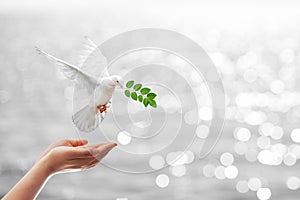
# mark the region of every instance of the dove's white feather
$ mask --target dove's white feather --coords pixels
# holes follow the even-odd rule
[[[94,130],[94,129],[98,127],[99,123],[99,114],[101,118],[101,123],[105,116],[105,113],[99,113],[99,112],[97,108],[99,106],[107,105],[110,100],[112,96],[114,91],[115,91],[116,81],[122,81],[120,76],[114,75],[115,76],[106,77],[102,78],[100,84],[96,87],[88,105],[84,107],[75,113],[72,117],[74,123],[79,130],[85,132],[89,132]]]
[[[77,81],[78,84],[82,85],[86,88],[89,93],[89,94],[93,94],[93,92],[95,88],[97,85],[97,79],[94,77],[81,70],[75,66],[67,62],[57,58],[43,51],[36,47],[36,49],[39,53],[44,55],[51,61],[60,66],[63,73],[66,77],[67,78],[71,80]]]
[[[79,59],[78,65],[80,69],[91,73],[96,75],[98,77],[105,77],[109,76],[107,65],[107,60],[105,56],[102,53],[98,46],[90,39],[86,36],[85,37],[84,48],[81,52]]]
[[[98,111],[95,107],[91,107],[87,105],[88,106],[85,106],[73,115],[72,118],[73,122],[80,131],[90,132],[94,130],[98,127],[99,124]]]
[[[73,121],[76,126],[80,131],[89,132],[94,130],[98,127],[99,123],[99,114],[102,122],[105,114],[99,112],[97,107],[105,105],[109,102],[117,85],[121,87],[123,82],[121,77],[116,75],[114,76],[109,76],[107,69],[107,61],[96,44],[86,37],[86,39],[89,43],[87,47],[86,54],[83,58],[84,61],[79,65],[80,68],[68,63],[53,56],[37,48],[38,51],[52,61],[61,66],[61,68],[66,77],[72,80],[76,80],[79,84],[85,86],[89,93],[91,98],[89,104],[85,106],[75,113],[72,117]],[[98,80],[88,74],[92,74],[97,77],[101,78]]]

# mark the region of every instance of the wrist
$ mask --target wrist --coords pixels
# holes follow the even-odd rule
[[[37,162],[34,167],[35,168],[39,169],[39,173],[40,172],[42,176],[46,177],[46,178],[54,174],[55,172],[55,170],[51,167],[48,156],[46,156],[44,157]]]

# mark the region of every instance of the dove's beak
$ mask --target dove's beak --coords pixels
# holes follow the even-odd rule
[[[120,83],[118,83],[118,86],[122,89],[125,87]]]

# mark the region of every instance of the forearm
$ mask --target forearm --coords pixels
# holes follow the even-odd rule
[[[46,182],[51,173],[49,170],[45,159],[42,159],[36,163],[21,180],[11,189],[3,199],[4,200],[20,200],[18,199],[27,200],[33,200],[37,195],[43,186]]]
[[[118,144],[113,143],[109,143],[93,145],[86,147],[82,146],[88,143],[86,140],[75,141],[71,140],[64,140],[66,141],[61,141],[53,145],[52,148],[48,149],[43,155],[34,165],[29,171],[7,194],[2,200],[33,200],[37,196],[49,177],[53,174],[64,171],[69,170],[78,170],[87,169],[93,167],[98,164],[101,159],[106,156],[109,151]]]

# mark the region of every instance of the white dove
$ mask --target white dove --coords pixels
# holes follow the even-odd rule
[[[86,36],[85,38],[88,42],[88,51],[86,52],[86,56],[82,57],[83,63],[78,65],[81,66],[87,60],[88,56],[97,50],[97,58],[100,59],[100,66],[103,70],[102,76],[97,79],[97,78],[89,74],[78,67],[74,65],[57,58],[43,51],[36,47],[36,50],[41,54],[45,55],[47,58],[60,66],[63,73],[68,79],[75,81],[80,84],[84,86],[88,92],[90,96],[90,100],[88,104],[82,108],[72,116],[73,122],[80,131],[86,132],[90,132],[96,129],[99,125],[99,114],[100,112],[101,122],[102,122],[104,118],[103,111],[105,113],[116,86],[123,88],[123,84],[122,77],[118,75],[114,75],[110,76],[107,71],[107,60],[101,52],[97,45],[88,38]]]

